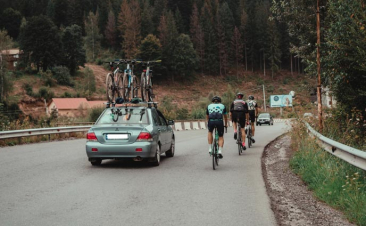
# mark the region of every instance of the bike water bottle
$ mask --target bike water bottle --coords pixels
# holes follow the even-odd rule
[[[218,140],[219,138],[219,136],[217,132],[215,134],[215,139]]]

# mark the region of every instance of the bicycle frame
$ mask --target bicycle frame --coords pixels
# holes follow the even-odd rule
[[[217,163],[219,163],[218,150],[219,146],[218,148],[219,137],[217,129],[218,128],[214,128],[213,134],[214,138],[213,136],[212,149],[212,158],[213,170],[216,170],[216,166],[220,165]]]

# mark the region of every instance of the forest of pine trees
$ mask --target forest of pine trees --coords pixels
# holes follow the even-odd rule
[[[68,67],[71,73],[85,62],[97,62],[107,57],[111,59],[120,58],[139,58],[145,60],[161,59],[163,63],[161,69],[162,78],[181,79],[194,73],[201,73],[226,76],[231,70],[259,72],[274,79],[278,70],[287,70],[316,76],[316,1],[310,0],[111,0],[0,0],[0,34],[5,34],[29,55],[27,64],[32,63],[44,69],[59,65]],[[366,107],[365,75],[366,67],[366,48],[365,33],[366,13],[364,0],[320,0],[322,81],[324,85],[330,85],[339,101],[350,109],[355,107],[363,111]],[[2,40],[9,40],[1,36]],[[103,55],[107,51],[109,56]]]

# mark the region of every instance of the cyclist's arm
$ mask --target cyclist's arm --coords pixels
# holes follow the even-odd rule
[[[224,118],[225,124],[224,124],[226,128],[228,125],[228,119],[227,114],[224,114]]]

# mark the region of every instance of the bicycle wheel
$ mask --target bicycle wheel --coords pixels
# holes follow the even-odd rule
[[[129,75],[125,73],[123,76],[123,97],[125,101],[129,101],[130,99],[130,94],[129,79]]]
[[[240,156],[242,152],[241,136],[242,135],[241,133],[241,129],[239,125],[238,127],[237,138],[238,152]]]
[[[252,144],[251,135],[251,128],[249,127],[247,136],[248,140],[248,147],[250,148]]]
[[[217,167],[219,164],[218,150],[218,147],[219,149],[217,142],[216,144],[216,148],[215,161]]]
[[[216,143],[215,139],[212,144],[212,162],[213,170],[217,169],[216,168],[216,163],[215,158],[217,158],[217,153],[216,146],[215,142]]]
[[[139,87],[140,87],[138,83],[137,78],[135,75],[133,75],[131,91],[132,91],[132,95],[131,98],[135,98],[138,97],[138,91]]]
[[[143,72],[141,75],[140,86],[141,90],[141,95],[142,101],[146,101],[147,103],[148,99],[147,93],[145,73]]]
[[[108,102],[110,102],[110,103],[114,101],[114,88],[113,75],[110,73],[108,73],[106,77],[106,94]]]
[[[153,102],[153,91],[151,77],[150,77],[147,84],[148,92],[147,91],[148,96],[148,100],[151,102]]]
[[[117,89],[117,95],[118,97],[122,97],[123,99],[123,74],[119,73],[118,74],[117,87],[118,91]]]

